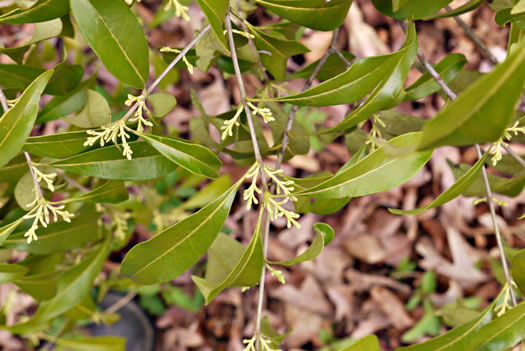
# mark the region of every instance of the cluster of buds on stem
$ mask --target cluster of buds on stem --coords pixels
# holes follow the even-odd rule
[[[495,148],[490,152],[493,156],[491,159],[493,166],[496,166],[498,162],[502,159],[502,148],[508,146],[507,142],[511,140],[513,133],[516,137],[520,133],[525,134],[525,126],[519,126],[519,120],[510,127],[506,129],[503,136],[499,140],[494,143]]]

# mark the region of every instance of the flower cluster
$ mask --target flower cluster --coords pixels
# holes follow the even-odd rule
[[[492,197],[492,201],[502,207],[507,207],[508,205],[508,203],[502,200]],[[473,205],[475,206],[481,203],[487,202],[487,197],[484,197],[473,201]]]
[[[177,0],[169,0],[166,6],[165,5],[165,10],[169,10],[173,5],[175,8],[175,16],[183,18],[186,21],[190,22],[190,18],[188,14],[188,6],[183,5]]]
[[[54,173],[46,174],[38,170],[35,166],[31,165],[31,167],[34,173],[37,182],[39,182],[43,180],[46,184],[50,191],[54,192],[54,178],[56,178],[57,174],[58,173]]]
[[[519,121],[516,121],[513,126],[506,129],[503,136],[499,140],[494,143],[495,147],[494,150],[490,151],[493,156],[491,160],[494,167],[502,158],[502,153],[501,149],[508,146],[508,143],[504,141],[510,141],[512,137],[513,132],[515,136],[520,133],[525,134],[525,126],[519,127]]]
[[[286,284],[286,281],[282,271],[275,269],[270,265],[267,263],[266,262],[266,266],[272,276],[276,278],[281,284]]]
[[[103,126],[101,131],[91,130],[87,130],[87,134],[92,135],[93,136],[88,138],[84,144],[84,146],[93,146],[99,140],[101,148],[107,143],[111,141],[118,147],[118,138],[121,137],[121,144],[123,148],[123,155],[129,159],[127,160],[131,160],[133,152],[127,141],[131,136],[125,131],[132,131],[128,126],[127,128],[124,118],[120,120],[116,121],[107,126]]]
[[[252,109],[252,113],[255,115],[260,115],[263,119],[265,123],[269,123],[273,121],[275,121],[275,119],[272,114],[272,111],[268,108],[261,108],[256,106],[252,103],[247,101],[247,105]]]
[[[499,317],[506,313],[508,311],[513,308],[511,302],[512,301],[511,292],[512,287],[507,284],[506,284],[503,289],[504,293],[503,299],[500,304],[495,307],[494,310],[495,311],[497,316]],[[512,280],[512,285],[516,285],[515,284]]]
[[[254,39],[255,37],[254,35],[246,32],[235,29],[232,29],[232,33],[235,33],[240,35],[248,39]],[[223,33],[225,35],[227,34],[227,30],[224,30]]]
[[[245,351],[257,351],[256,346],[257,340],[259,340],[260,346],[260,350],[263,351],[282,351],[278,348],[276,349],[272,347],[272,340],[269,338],[262,335],[259,336],[258,333],[254,333],[256,334],[250,339],[244,339],[243,342],[247,346],[242,350]]]
[[[248,171],[245,176],[247,179],[251,178],[252,180],[251,184],[248,189],[245,190],[243,194],[243,198],[247,203],[247,209],[250,210],[252,205],[252,203],[256,204],[260,203],[259,202],[255,193],[260,194],[263,192],[257,187],[258,173],[259,175],[260,165],[257,161]]]
[[[133,123],[138,122],[137,131],[140,133],[144,131],[144,125],[152,128],[153,124],[142,116],[144,112],[145,112],[149,119],[152,119],[150,110],[146,107],[146,100],[147,92],[143,90],[143,93],[139,96],[134,96],[128,93],[128,98],[125,102],[126,106],[131,106],[133,103],[137,104],[137,109],[134,114],[134,117],[129,119],[129,122]]]
[[[34,218],[32,225],[28,231],[24,235],[27,239],[28,244],[39,239],[36,234],[36,230],[39,228],[39,224],[46,228],[50,223],[52,214],[54,222],[58,221],[59,215],[65,222],[71,222],[71,218],[75,216],[66,210],[64,205],[60,205],[56,207],[50,202],[48,202],[45,198],[37,196],[33,202],[27,206],[33,208],[22,218],[26,219],[30,219]]]
[[[233,136],[233,128],[236,126],[240,126],[239,118],[244,109],[243,105],[241,103],[237,109],[237,111],[233,118],[229,120],[224,121],[223,125],[219,128],[223,131],[221,136],[221,140],[225,140],[228,136]]]
[[[282,170],[275,170],[265,165],[263,166],[264,172],[274,183],[276,187],[276,195],[271,195],[265,192],[264,201],[264,207],[267,209],[269,217],[273,220],[284,216],[287,220],[287,226],[289,229],[293,225],[300,229],[300,225],[296,220],[301,216],[294,212],[286,209],[282,206],[290,201],[297,201],[296,197],[291,194],[294,189],[294,182],[291,180],[286,181],[279,179],[283,172]]]
[[[376,115],[373,115],[372,123],[372,127],[369,134],[368,139],[365,143],[366,145],[370,145],[370,148],[372,152],[376,150],[378,146],[377,143],[377,139],[382,139],[382,134],[378,126],[379,125],[383,127],[386,127],[385,123],[382,120],[379,115],[375,114]]]
[[[189,73],[193,75],[194,71],[194,66],[190,63],[186,57],[187,56],[183,56],[182,59],[186,66]],[[181,52],[181,50],[173,48],[167,47],[162,47],[160,50],[160,52],[170,52],[178,54],[182,53]]]

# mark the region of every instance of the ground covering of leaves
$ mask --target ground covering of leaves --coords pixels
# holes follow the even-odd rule
[[[392,350],[406,342],[421,341],[463,321],[471,313],[468,307],[484,307],[500,290],[499,276],[498,253],[487,206],[483,204],[472,206],[473,198],[459,198],[438,209],[433,209],[414,217],[395,216],[387,211],[388,207],[410,209],[424,205],[453,184],[454,178],[447,161],[473,163],[477,157],[473,148],[440,148],[435,152],[430,164],[406,185],[385,193],[354,199],[338,213],[324,217],[312,214],[301,216],[302,229],[286,229],[285,222],[275,221],[269,247],[269,259],[282,260],[300,253],[313,238],[312,224],[322,220],[335,228],[336,238],[318,259],[283,270],[287,284],[283,285],[268,274],[267,281],[267,309],[272,325],[282,332],[294,326],[285,343],[286,350],[330,350],[336,341],[358,338],[374,333],[379,337],[383,350]],[[243,293],[238,289],[230,289],[219,295],[207,308],[187,308],[192,303],[156,306],[154,301],[141,301],[148,311],[156,328],[157,350],[242,350],[242,339],[253,334],[257,293],[255,288]],[[178,107],[165,119],[166,125],[180,130],[187,137],[189,119],[200,114],[191,103],[190,88],[195,90],[206,112],[215,115],[229,110],[229,101],[238,103],[236,83],[212,67],[209,73],[180,71],[181,79],[167,89],[178,99]],[[358,57],[382,54],[397,50],[405,37],[397,23],[376,11],[369,0],[355,0],[339,38],[339,48],[349,50]],[[417,24],[420,47],[431,62],[436,63],[450,52],[464,53],[468,60],[468,69],[487,71],[493,66],[451,18]],[[304,175],[322,170],[335,171],[351,157],[344,143],[340,141],[316,151],[312,149],[308,155],[296,157],[283,167],[287,175]],[[175,18],[147,33],[151,47],[185,45],[201,22],[202,15],[196,5],[192,5],[189,12],[191,23]],[[507,29],[496,26],[493,19],[494,13],[484,4],[478,11],[461,16],[499,59],[504,59]],[[514,198],[497,197],[508,202],[509,206],[498,210],[498,219],[507,242],[516,248],[525,247],[525,225],[516,219],[523,213],[525,196]],[[294,71],[320,58],[330,43],[331,33],[305,31],[304,43],[313,51],[289,61],[289,71]],[[256,221],[256,213],[248,211],[237,201],[226,224],[237,238],[249,238]],[[340,106],[319,109],[315,112],[305,109],[299,111],[298,118],[306,125],[317,123],[332,126],[343,118],[347,108]],[[443,103],[439,95],[424,100],[403,103],[396,110],[426,118],[433,116]],[[30,26],[17,27],[0,25],[0,36],[4,45],[13,46],[31,34]],[[171,283],[193,297],[196,290],[188,272]],[[0,333],[0,348],[7,350],[23,350],[22,342],[5,333]],[[138,7],[147,24],[153,17],[158,1],[143,1]],[[117,82],[102,68],[97,79],[111,92]],[[224,171],[236,178],[243,170],[226,157]],[[262,23],[276,21],[261,9],[249,18]],[[52,122],[32,134],[53,134],[61,122]],[[258,82],[246,76],[249,94],[255,92]],[[299,80],[288,84],[290,89],[299,91],[304,83]],[[409,84],[421,75],[414,69],[409,76]],[[137,227],[137,237],[147,237],[146,229]],[[6,296],[9,286],[0,287],[0,300]],[[20,309],[27,308],[31,300],[19,300]],[[107,270],[119,262],[107,262]],[[522,151],[519,145],[513,145],[518,152]]]

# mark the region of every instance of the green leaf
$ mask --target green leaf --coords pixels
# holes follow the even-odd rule
[[[275,99],[277,101],[290,103],[302,106],[306,105],[313,106],[323,106],[347,104],[355,102],[369,95],[367,100],[341,123],[335,127],[322,133],[330,133],[347,129],[368,118],[391,103],[402,91],[403,85],[409,70],[416,56],[417,48],[417,43],[414,23],[409,27],[403,48],[392,54],[361,59],[352,64],[349,70],[304,92],[281,98]]]
[[[35,44],[48,39],[56,37],[60,35],[62,31],[62,21],[58,18],[52,20],[35,24],[33,33],[31,39],[18,47],[8,48],[0,48],[0,53],[4,53],[12,59],[19,64],[22,64],[23,59],[26,52],[30,49],[31,45]]]
[[[256,3],[270,10],[279,16],[306,27],[323,31],[331,31],[341,26],[345,19],[353,0],[334,0],[330,1],[322,0],[298,1],[294,0],[255,0]]]
[[[108,102],[101,94],[94,90],[88,89],[86,93],[86,102],[82,110],[77,114],[68,118],[64,118],[67,122],[81,128],[95,128],[107,125],[111,123],[111,111]]]
[[[129,196],[128,192],[123,182],[113,181],[108,181],[100,186],[84,194],[63,200],[62,203],[75,202],[100,203],[109,203],[114,204],[122,202],[127,200]]]
[[[229,287],[233,286],[250,287],[255,285],[259,282],[264,262],[264,256],[261,237],[261,222],[260,219],[247,249],[240,243],[234,239],[224,234],[220,233],[209,249],[207,269],[205,279],[195,276],[191,277],[205,298],[206,304],[209,304],[220,292]]]
[[[217,178],[222,164],[220,160],[215,154],[205,147],[200,145],[189,142],[183,139],[168,137],[157,136],[150,134],[136,133],[141,137],[150,145],[172,162],[177,165],[196,175],[204,176],[210,178]]]
[[[523,76],[525,76],[525,41],[521,41],[503,63],[468,87],[458,98],[450,103],[425,125],[418,149],[428,149],[446,145],[461,146],[495,141],[499,138],[510,123],[514,114],[514,108],[519,100],[523,87]]]
[[[300,54],[305,53],[310,51],[307,47],[296,41],[283,39],[266,33],[253,26],[246,22],[246,25],[251,34],[255,36],[254,41],[258,50],[265,50],[271,53],[271,56],[267,54],[260,54],[262,63],[278,82],[285,80],[286,74],[286,64],[289,57]]]
[[[99,228],[98,221],[101,215],[95,212],[89,211],[72,218],[71,223],[61,221],[50,224],[47,228],[41,227],[36,232],[39,239],[28,244],[26,236],[24,238],[25,231],[20,231],[13,234],[4,242],[4,246],[8,248],[13,248],[30,253],[42,255],[65,251],[81,247],[90,242],[95,242],[101,239],[101,233]]]
[[[206,187],[180,205],[181,208],[185,210],[192,210],[197,208],[201,208],[213,201],[219,197],[224,193],[231,187],[232,183],[230,175],[226,174],[208,184]]]
[[[43,301],[48,300],[54,297],[56,293],[57,289],[57,285],[58,277],[61,272],[57,271],[50,271],[52,272],[47,272],[30,275],[29,274],[19,279],[14,282],[21,290],[30,295],[38,301]]]
[[[410,0],[392,0],[392,8],[393,12],[395,12],[400,11],[398,10]]]
[[[15,230],[17,226],[21,224],[23,222],[23,218],[19,218],[19,219],[13,222],[0,227],[0,245],[2,245],[10,234]]]
[[[522,295],[525,291],[525,250],[520,250],[512,259],[512,277],[514,281],[522,293]]]
[[[26,9],[17,9],[1,16],[0,17],[0,23],[19,24],[44,22],[64,16],[69,13],[69,0],[38,0],[30,7]]]
[[[128,143],[133,151],[133,158],[129,160],[123,156],[120,150],[114,145],[86,152],[82,154],[68,158],[64,160],[51,163],[50,166],[75,173],[104,179],[121,180],[152,180],[166,175],[175,170],[177,166],[172,162],[160,154],[145,142],[140,141]]]
[[[42,74],[45,70],[41,68],[24,65],[8,64],[0,64],[0,85],[2,85],[4,89],[24,89],[32,83],[38,76]]]
[[[412,210],[407,210],[389,209],[390,213],[401,215],[417,215],[431,208],[434,208],[442,205],[452,200],[465,192],[475,179],[480,173],[485,163],[488,156],[488,152],[486,152],[469,171],[463,174],[451,187],[441,194],[433,201],[429,204],[423,207]]]
[[[225,17],[228,11],[229,7],[229,0],[196,0],[197,4],[198,4],[205,15],[216,37],[222,45],[224,50],[229,53],[229,47],[224,34],[224,29]]]
[[[332,54],[328,58],[323,66],[320,70],[316,77],[318,80],[323,81],[330,79],[345,72],[347,68],[345,62],[337,55]],[[320,59],[299,70],[291,74],[287,78],[288,80],[301,78],[308,79],[311,75],[319,63]],[[349,52],[343,51],[342,53],[345,58],[349,61],[353,61],[355,58],[355,56]]]
[[[164,118],[167,114],[173,110],[177,103],[177,101],[173,95],[168,93],[155,93],[157,94],[152,94],[147,97],[147,101],[152,105],[152,113],[153,117],[158,118]]]
[[[121,274],[130,278],[142,284],[152,284],[164,282],[171,280],[183,273],[199,260],[213,243],[222,227],[228,215],[236,193],[241,183],[239,182],[218,198],[199,211],[167,229],[159,233],[150,239],[133,247],[126,256],[121,266]]]
[[[481,6],[484,1],[485,0],[471,0],[459,7],[450,11],[448,11],[444,13],[440,13],[424,18],[424,20],[430,20],[439,18],[452,17],[458,16],[464,13],[466,13],[474,10]]]
[[[351,345],[350,346],[340,350],[338,351],[381,351],[381,349],[377,336],[373,335],[368,336],[360,339],[356,342]]]
[[[66,338],[59,338],[56,340],[56,344],[67,349],[71,351],[125,351],[126,339],[122,337],[108,336],[93,336],[91,337],[79,337],[64,339]]]
[[[84,37],[90,46],[104,64],[108,71],[121,81],[134,87],[140,89],[145,86],[149,71],[149,54],[148,45],[143,30],[136,17],[123,1],[91,0],[71,0],[71,9],[77,23]]]
[[[49,70],[41,75],[26,89],[17,102],[0,120],[0,167],[6,165],[22,148],[25,141],[28,137],[34,124],[38,111],[40,97],[49,80],[53,74],[53,70]]]
[[[47,135],[41,136],[29,137],[23,147],[23,151],[29,152],[31,154],[44,157],[55,158],[62,158],[71,157],[93,148],[92,146],[83,146],[88,136],[85,131],[75,131],[73,132],[69,132]]]
[[[291,266],[303,262],[312,260],[318,257],[322,252],[327,245],[333,240],[334,236],[334,231],[332,227],[327,224],[323,223],[316,223],[313,227],[315,234],[314,240],[307,250],[300,255],[292,259],[287,260],[278,262],[270,261],[267,263],[286,266]]]
[[[451,0],[437,0],[426,2],[418,0],[409,0],[396,11],[393,9],[393,0],[372,0],[373,5],[381,12],[386,15],[400,20],[412,18],[416,20],[425,18],[435,13],[453,1]]]
[[[525,303],[520,303],[518,306],[511,309],[504,314],[485,325],[472,337],[468,345],[468,350],[477,351],[488,351],[507,350],[522,341],[525,336]]]
[[[33,317],[27,322],[14,325],[8,328],[12,332],[17,334],[30,332],[36,328],[40,328],[40,325],[58,316],[72,308],[82,300],[90,292],[94,280],[102,268],[105,261],[109,253],[110,235],[106,240],[85,257],[83,261],[77,264],[61,275],[58,282],[58,293],[51,299],[41,303]]]
[[[462,54],[452,54],[448,55],[434,67],[446,84],[450,83],[459,73],[467,62],[466,57]],[[440,90],[441,89],[438,84],[428,72],[425,72],[418,80],[407,88],[406,89],[405,101],[410,100],[416,100],[430,95]]]
[[[387,151],[387,147],[400,147],[412,145],[419,139],[421,133],[407,133],[391,140],[385,145],[351,166],[322,183],[309,189],[303,190],[293,195],[302,196],[309,196],[317,198],[330,198],[353,197],[362,196],[385,191],[396,187],[404,183],[417,174],[428,161],[432,155],[432,151],[411,153],[402,157],[391,156]]]
[[[4,284],[12,282],[24,276],[29,270],[25,267],[17,264],[12,264],[0,263],[0,284]]]

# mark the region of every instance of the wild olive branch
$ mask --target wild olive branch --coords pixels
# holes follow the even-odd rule
[[[487,198],[487,202],[491,216],[493,227],[495,234],[503,268],[506,280],[509,285],[510,293],[513,305],[517,307],[517,301],[512,288],[512,280],[507,262],[505,256],[502,237],[497,220],[493,197],[492,199],[493,193],[488,179],[488,175],[485,164],[482,166],[482,173],[483,181]],[[451,100],[455,100],[457,98],[457,94],[446,84],[438,72],[433,67],[420,49],[418,49],[417,57],[424,67],[443,90]],[[475,148],[479,160],[483,155],[479,144],[475,144]],[[404,22],[401,22],[403,28],[405,31],[406,27]]]

